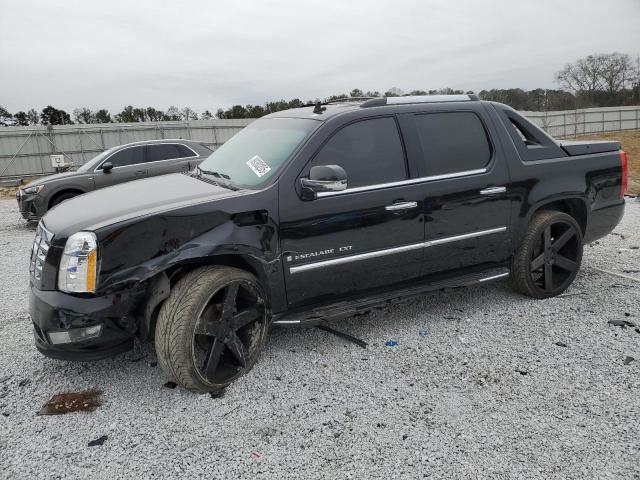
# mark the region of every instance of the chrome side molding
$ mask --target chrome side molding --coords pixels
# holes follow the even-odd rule
[[[419,243],[398,247],[370,252],[331,259],[297,266],[290,267],[290,273],[293,274],[311,270],[363,260],[413,250],[423,248],[424,244],[423,242]]]
[[[358,254],[341,257],[300,265],[290,267],[290,273],[292,274],[358,261],[409,251],[462,240],[503,232],[507,230],[507,226],[505,226],[479,231],[417,243],[408,245]]]
[[[466,176],[482,174],[487,172],[487,168],[465,171],[446,174],[429,176],[386,183],[350,188],[337,192],[318,192],[316,197],[320,198],[338,195],[363,192],[416,184],[433,181],[452,179]]]

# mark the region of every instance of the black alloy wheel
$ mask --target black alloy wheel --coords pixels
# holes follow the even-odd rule
[[[264,302],[256,288],[249,282],[238,280],[230,282],[214,293],[198,318],[193,334],[193,348],[194,362],[203,381],[212,384],[228,384],[244,373],[247,366],[254,363],[257,349],[261,342],[263,329],[266,323]]]
[[[552,293],[560,289],[565,290],[567,281],[572,280],[579,268],[579,234],[571,223],[563,221],[558,221],[547,226],[539,237],[539,241],[532,253],[532,257],[530,265],[530,274],[535,285],[547,293]]]
[[[544,211],[536,214],[527,231],[520,247],[513,258],[511,271],[512,275],[512,280],[517,290],[527,295],[537,298],[546,298],[558,295],[568,288],[575,278],[580,268],[583,250],[582,230],[574,218],[564,213],[555,211]]]
[[[267,297],[258,279],[248,272],[237,268],[224,266],[204,266],[189,272],[176,283],[160,309],[155,331],[155,344],[159,364],[172,380],[192,391],[200,393],[221,390],[250,370],[257,360],[266,339],[270,316]]]

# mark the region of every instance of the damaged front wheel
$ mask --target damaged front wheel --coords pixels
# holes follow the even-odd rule
[[[248,371],[256,361],[265,341],[268,323],[265,296],[257,279],[245,271],[230,267],[211,266],[200,268],[189,273],[176,284],[161,309],[158,319],[155,338],[158,360],[163,370],[182,386],[190,390],[202,393],[222,389]]]

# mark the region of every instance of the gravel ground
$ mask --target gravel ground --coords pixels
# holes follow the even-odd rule
[[[505,282],[432,294],[333,325],[370,343],[366,350],[315,328],[274,330],[257,366],[218,399],[164,387],[165,378],[149,345],[114,359],[88,364],[62,362],[44,358],[34,349],[27,309],[27,262],[34,229],[23,225],[13,201],[0,201],[0,477],[7,478],[277,478],[551,478],[574,479],[640,478],[640,334],[635,329],[610,326],[608,320],[628,320],[640,326],[640,283],[596,271],[596,267],[640,278],[640,202],[629,200],[624,221],[610,236],[586,248],[582,272],[565,296],[540,302],[512,293]],[[53,394],[90,388],[103,389],[104,404],[94,412],[49,416],[35,414]],[[103,445],[89,447],[88,442],[107,435]],[[627,355],[638,359],[625,365]]]

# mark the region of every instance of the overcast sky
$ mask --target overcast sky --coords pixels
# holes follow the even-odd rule
[[[392,87],[410,90],[448,87],[467,89],[556,87],[552,75],[566,63],[592,53],[621,52],[640,55],[640,0],[482,0],[351,1],[347,0],[173,1],[68,0],[62,1],[0,0],[0,104],[12,112],[53,105],[71,112],[75,107],[106,108],[116,114],[127,104],[165,109],[171,105],[213,110],[235,104],[261,104],[266,100],[297,97],[306,100],[356,89],[385,91]]]

